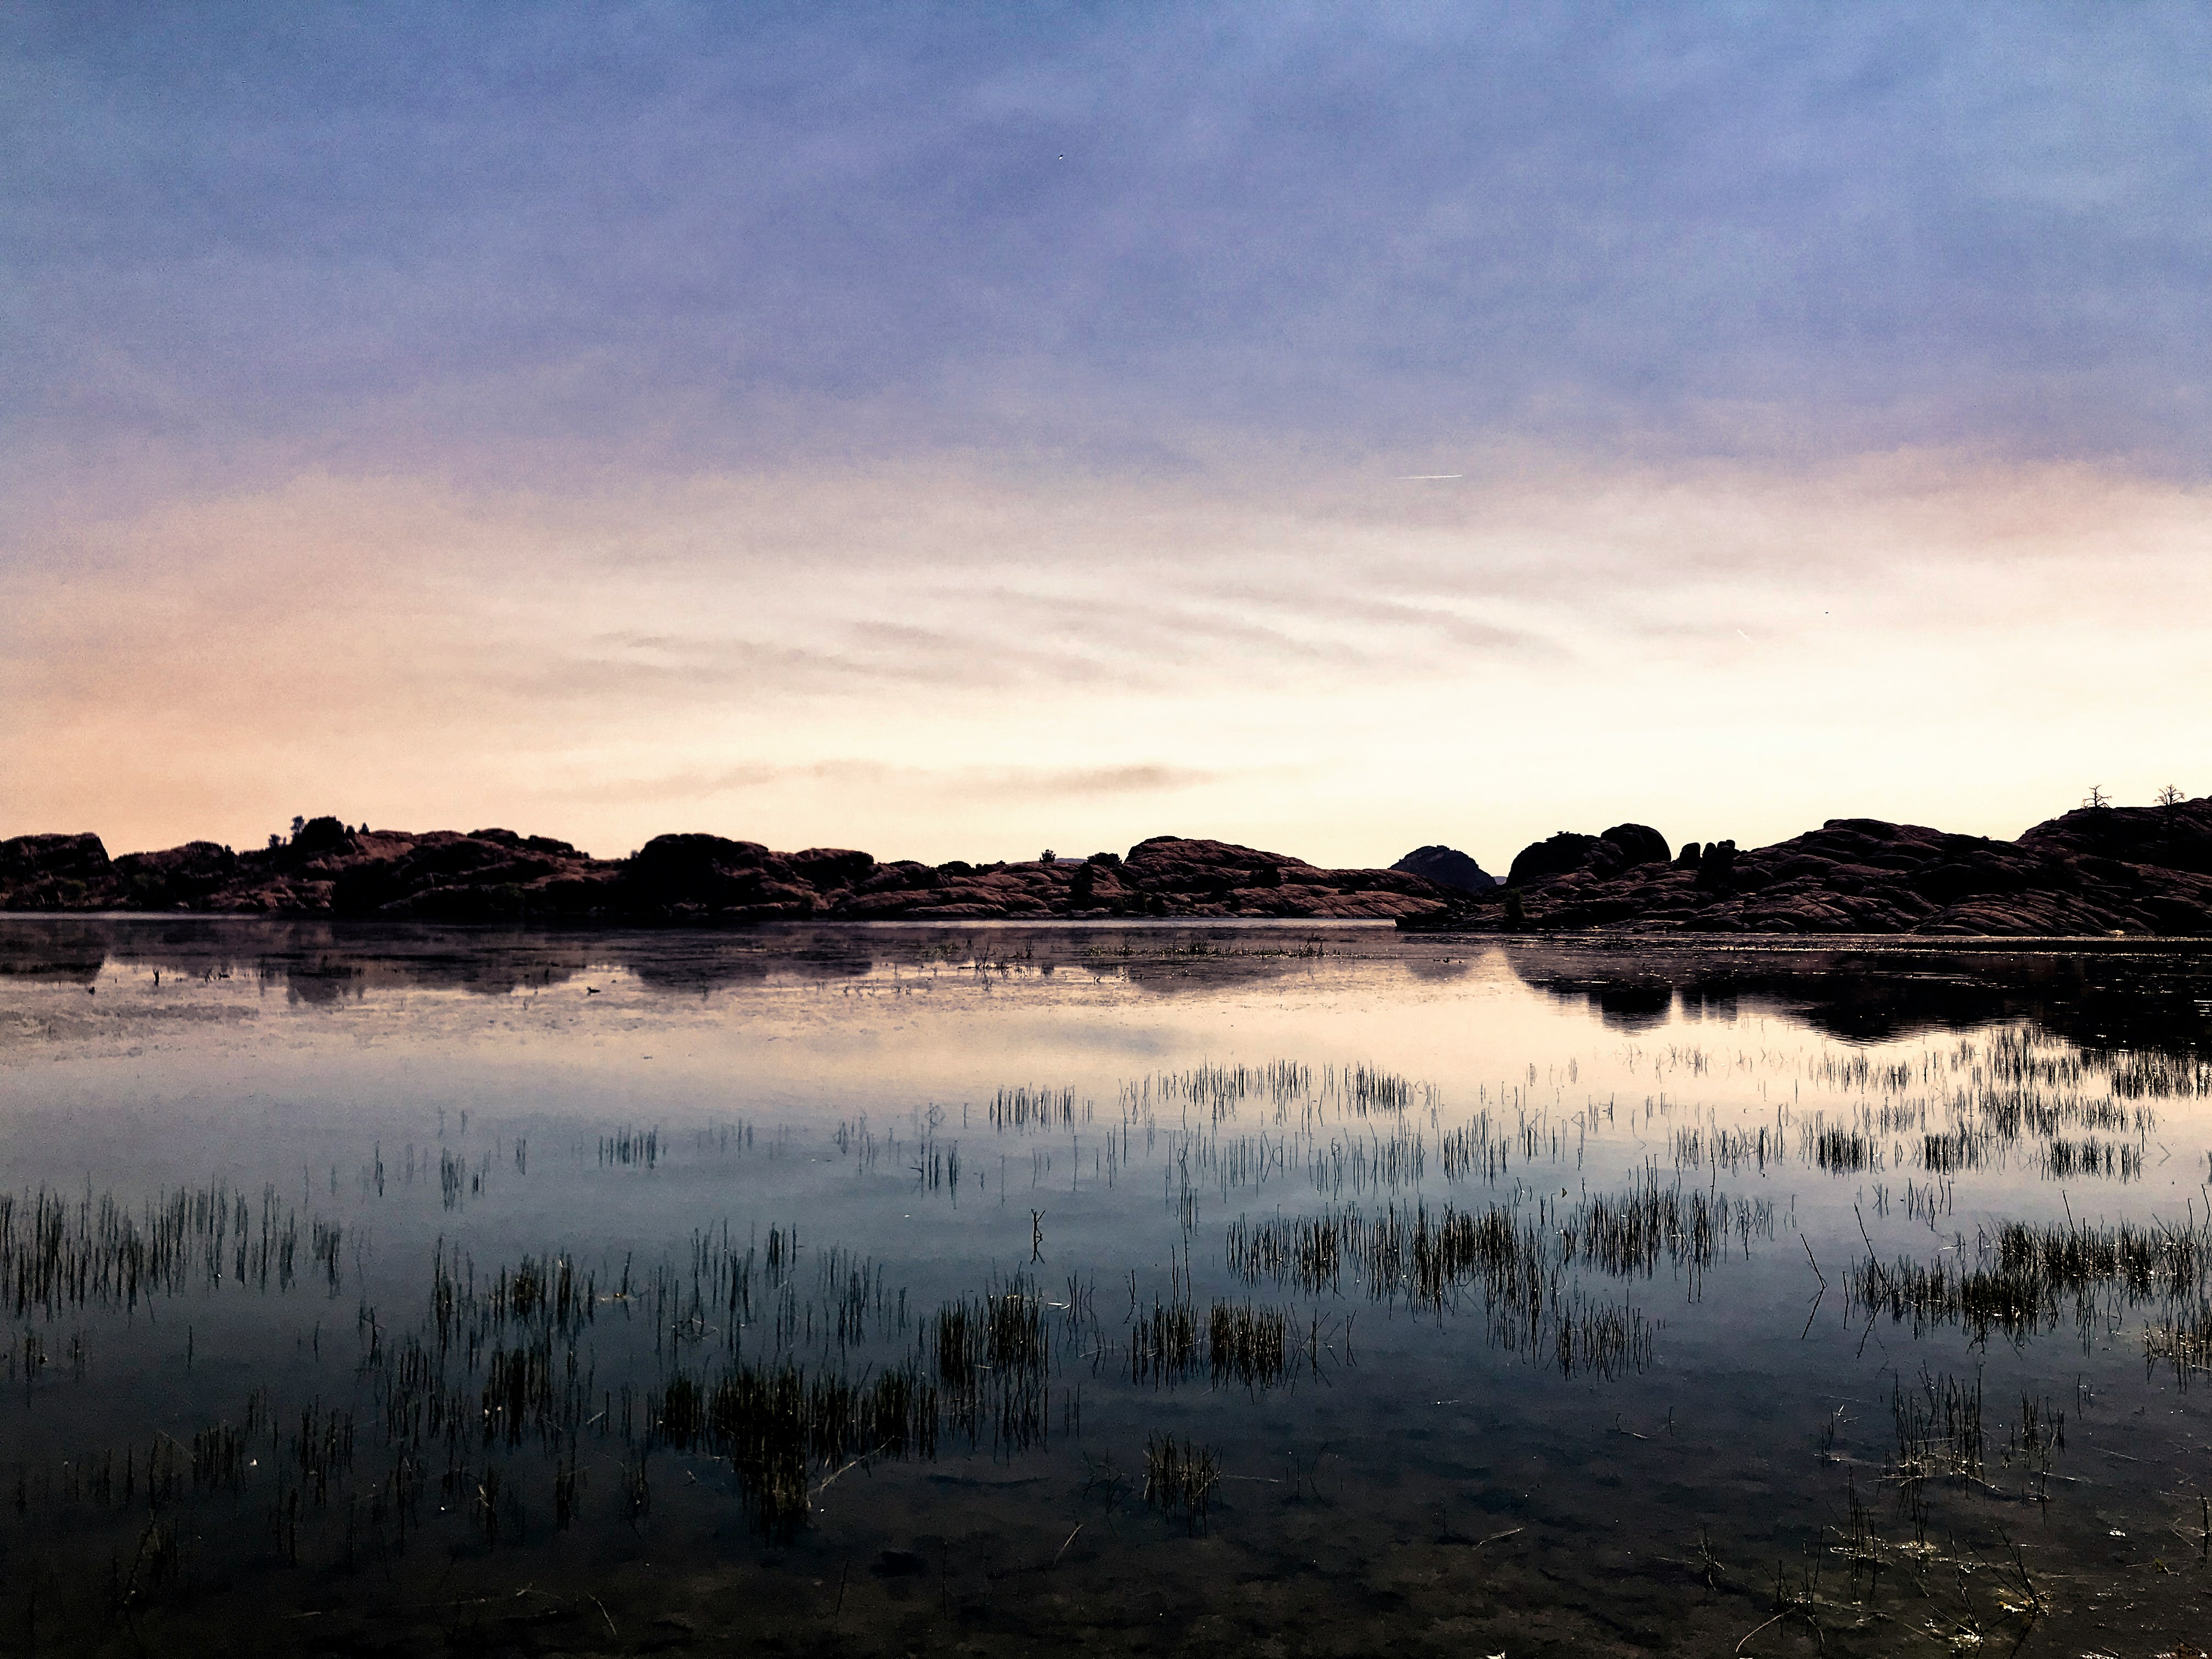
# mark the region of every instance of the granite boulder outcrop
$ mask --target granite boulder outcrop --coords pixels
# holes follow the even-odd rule
[[[778,853],[760,843],[706,834],[665,834],[622,860],[596,860],[564,842],[498,829],[421,832],[374,830],[328,817],[308,821],[265,848],[236,851],[209,842],[111,859],[94,835],[29,836],[0,842],[0,909],[52,911],[135,910],[419,920],[747,924],[780,921],[1164,917],[1399,919],[1443,914],[1462,902],[1465,894],[1406,871],[1323,868],[1284,854],[1214,841],[1159,836],[1119,854],[980,864],[878,860],[866,852],[828,847]]]
[[[1627,824],[1594,836],[1560,833],[1516,856],[1505,888],[1475,896],[1459,916],[1413,919],[1407,926],[1451,925],[1504,931],[1759,933],[1903,933],[2007,936],[2212,935],[2212,797],[2146,808],[2085,807],[2042,823],[2010,842],[1867,818],[1833,818],[1817,830],[1768,847],[1739,850],[1732,840],[1686,846],[1670,860],[1657,833]]]

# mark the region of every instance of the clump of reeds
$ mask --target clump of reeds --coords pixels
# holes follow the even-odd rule
[[[2009,1431],[2002,1456],[2007,1466],[2021,1466],[2027,1480],[2029,1495],[2042,1502],[2048,1503],[2051,1466],[2065,1444],[2065,1419],[2063,1412],[2057,1410],[2049,1398],[2022,1393],[2019,1419]]]
[[[1274,1218],[1254,1223],[1241,1217],[1226,1231],[1227,1261],[1231,1271],[1249,1284],[1267,1278],[1278,1283],[1291,1281],[1308,1292],[1338,1290],[1344,1258],[1344,1229],[1342,1218],[1334,1212],[1318,1217]]]
[[[1565,1379],[1585,1373],[1607,1381],[1631,1371],[1639,1371],[1652,1359],[1656,1328],[1631,1304],[1588,1303],[1577,1295],[1553,1320],[1555,1364]]]
[[[2011,1223],[1996,1232],[1997,1259],[2002,1271],[2044,1279],[2064,1289],[2114,1283],[2137,1298],[2188,1291],[2203,1286],[2212,1270],[2212,1222],[2177,1228],[2161,1222],[2087,1224],[2070,1220],[2063,1225]]]
[[[1122,1085],[1120,1102],[1125,1115],[1146,1112],[1157,1104],[1205,1111],[1214,1122],[1236,1115],[1247,1102],[1267,1106],[1279,1122],[1295,1108],[1314,1114],[1334,1107],[1357,1116],[1401,1114],[1413,1104],[1435,1105],[1438,1097],[1435,1088],[1365,1062],[1345,1067],[1326,1066],[1318,1073],[1304,1062],[1280,1058],[1256,1066],[1210,1064],[1177,1073],[1159,1074]]]
[[[351,1410],[323,1410],[317,1402],[301,1409],[298,1429],[290,1440],[289,1449],[304,1487],[312,1488],[317,1504],[326,1502],[331,1480],[350,1471],[355,1455],[356,1424]]]
[[[1269,1387],[1283,1379],[1291,1349],[1291,1322],[1285,1310],[1258,1307],[1251,1303],[1236,1304],[1216,1302],[1208,1320],[1207,1357],[1212,1381],[1217,1384],[1232,1381],[1251,1388]]]
[[[2212,1370],[2212,1300],[2200,1298],[2194,1305],[2165,1318],[2148,1322],[2142,1334],[2147,1370],[2162,1361],[2172,1366],[2178,1385],[2185,1389],[2196,1377]]]
[[[925,1328],[925,1344],[933,1353],[937,1385],[943,1390],[946,1419],[954,1428],[975,1439],[988,1421],[996,1444],[1021,1449],[1044,1438],[1047,1430],[1050,1347],[1042,1299],[1018,1281],[1010,1288],[945,1304]]]
[[[943,1147],[930,1139],[915,1149],[916,1162],[910,1166],[921,1188],[929,1192],[948,1191],[957,1198],[959,1191],[961,1166],[957,1141]]]
[[[1443,1133],[1439,1144],[1440,1158],[1445,1179],[1454,1182],[1475,1179],[1493,1180],[1506,1168],[1510,1149],[1507,1140],[1492,1133],[1488,1113],[1485,1110],[1467,1124]]]
[[[472,1364],[477,1350],[494,1337],[515,1328],[571,1339],[597,1318],[596,1275],[578,1272],[568,1255],[526,1256],[512,1269],[503,1266],[480,1281],[471,1256],[449,1251],[441,1237],[434,1247],[429,1305],[430,1321],[441,1348],[462,1346]]]
[[[1946,1131],[1923,1133],[1923,1167],[1934,1173],[1948,1174],[1978,1168],[1986,1161],[1996,1139],[1989,1133],[1962,1125]]]
[[[230,1284],[287,1291],[295,1282],[302,1228],[300,1212],[279,1200],[273,1185],[264,1187],[258,1207],[243,1193],[219,1182],[210,1187],[164,1194],[134,1212],[112,1194],[74,1198],[41,1188],[27,1197],[0,1193],[0,1299],[20,1320],[35,1310],[54,1318],[65,1309],[95,1306],[134,1310],[141,1300]],[[312,1253],[337,1288],[340,1229],[312,1221]]]
[[[666,1382],[658,1400],[653,1440],[682,1450],[702,1449],[727,1459],[738,1478],[744,1503],[766,1535],[787,1538],[809,1512],[811,1470],[837,1466],[855,1456],[933,1456],[938,1443],[939,1391],[909,1364],[857,1382],[836,1375],[815,1374],[787,1362],[765,1365],[737,1364],[708,1383],[679,1373]]]
[[[1982,1240],[1986,1265],[1938,1261],[1924,1265],[1906,1255],[1887,1264],[1870,1253],[1845,1270],[1847,1290],[1854,1304],[1912,1323],[1917,1332],[1947,1322],[1960,1325],[1981,1340],[1993,1329],[2015,1338],[2057,1323],[2064,1300],[2072,1299],[2077,1322],[2088,1317],[2097,1292],[2110,1291],[2132,1305],[2203,1295],[2212,1278],[2212,1222],[2087,1224],[2070,1219],[2063,1224],[2008,1223]]]
[[[1948,1374],[1936,1374],[1923,1367],[1918,1389],[1906,1390],[1901,1380],[1893,1383],[1893,1423],[1897,1443],[1887,1465],[1890,1476],[1899,1483],[1901,1499],[1908,1504],[1918,1498],[1922,1484],[1931,1476],[1953,1477],[1969,1481],[1980,1480],[1984,1465],[1983,1389],[1978,1373],[1969,1384]]]
[[[1411,1080],[1399,1074],[1363,1063],[1346,1069],[1343,1075],[1342,1092],[1353,1112],[1362,1116],[1376,1112],[1396,1113],[1404,1111],[1412,1102],[1415,1088]]]
[[[1649,1177],[1626,1193],[1593,1197],[1565,1212],[1540,1200],[1528,1214],[1510,1205],[1492,1205],[1480,1212],[1391,1206],[1371,1216],[1353,1206],[1323,1217],[1238,1221],[1228,1231],[1228,1265],[1248,1282],[1296,1280],[1309,1291],[1334,1286],[1345,1262],[1357,1267],[1370,1297],[1387,1302],[1404,1297],[1443,1313],[1464,1288],[1480,1294],[1490,1340],[1509,1349],[1547,1356],[1566,1375],[1585,1372],[1610,1375],[1645,1364],[1652,1352],[1655,1328],[1632,1305],[1586,1300],[1572,1285],[1571,1271],[1580,1261],[1613,1276],[1649,1273],[1662,1260],[1696,1274],[1714,1261],[1729,1236],[1771,1236],[1771,1204],[1736,1200],[1715,1193],[1661,1188]],[[1161,1348],[1156,1310],[1138,1331],[1148,1356]]]
[[[657,1126],[642,1131],[625,1125],[598,1139],[598,1160],[600,1165],[639,1165],[649,1170],[654,1167],[665,1146]]]
[[[988,1109],[992,1126],[1001,1130],[1022,1130],[1037,1127],[1060,1127],[1091,1120],[1091,1113],[1088,1101],[1080,1103],[1073,1087],[1028,1086],[1000,1087],[996,1091]]]
[[[466,1159],[441,1147],[439,1165],[441,1202],[446,1209],[453,1209],[459,1205],[469,1184],[469,1169]]]
[[[2065,1180],[2115,1176],[2124,1183],[2139,1178],[2142,1170],[2142,1152],[2139,1146],[2087,1137],[2078,1141],[2059,1138],[2051,1140],[2044,1148],[2043,1173],[2048,1180]]]
[[[1676,1129],[1671,1138],[1675,1167],[1697,1167],[1708,1164],[1716,1169],[1733,1173],[1748,1164],[1763,1172],[1770,1163],[1780,1163],[1785,1155],[1785,1144],[1779,1128],[1763,1125],[1747,1129],[1715,1126]]]
[[[194,1433],[190,1449],[191,1486],[195,1491],[221,1489],[236,1491],[242,1488],[246,1459],[245,1438],[239,1430],[225,1422]]]
[[[1815,1131],[1810,1135],[1813,1155],[1817,1166],[1832,1173],[1849,1173],[1868,1170],[1875,1159],[1871,1139],[1864,1134],[1831,1127]]]
[[[1156,1298],[1151,1308],[1133,1317],[1129,1346],[1130,1376],[1132,1382],[1174,1383],[1193,1374],[1200,1364],[1200,1338],[1195,1308],[1188,1299],[1178,1296],[1164,1302]]]
[[[939,1375],[947,1383],[959,1384],[980,1371],[1042,1371],[1048,1363],[1049,1351],[1041,1298],[1018,1284],[1012,1288],[973,1299],[963,1298],[942,1305],[930,1327]]]
[[[1143,1501],[1169,1517],[1181,1516],[1193,1533],[1204,1528],[1210,1511],[1211,1495],[1220,1478],[1218,1459],[1212,1450],[1188,1439],[1179,1443],[1172,1435],[1147,1437]]]
[[[1846,1291],[1852,1304],[1876,1312],[1887,1311],[1895,1322],[1911,1322],[1916,1335],[1944,1323],[1961,1326],[1978,1341],[1994,1329],[2013,1338],[2033,1334],[2057,1319],[2057,1290],[2050,1282],[2033,1275],[1956,1264],[1942,1257],[1924,1265],[1907,1256],[1888,1265],[1869,1255],[1845,1269]]]
[[[584,1396],[575,1389],[562,1389],[550,1334],[514,1348],[501,1347],[489,1355],[481,1395],[482,1432],[486,1445],[502,1441],[511,1448],[520,1444],[526,1429],[547,1437],[570,1425],[580,1412]]]

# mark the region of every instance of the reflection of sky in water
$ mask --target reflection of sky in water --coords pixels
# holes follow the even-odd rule
[[[865,1503],[825,1493],[801,1551],[905,1547],[923,1532],[1076,1525],[1098,1457],[1137,1461],[1154,1431],[1198,1437],[1224,1460],[1213,1541],[1251,1571],[1291,1576],[1310,1514],[1273,1502],[1325,1455],[1336,1548],[1377,1564],[1407,1529],[1444,1539],[1522,1528],[1527,1595],[1663,1609],[1688,1590],[1635,1576],[1624,1517],[1679,1553],[1702,1527],[1743,1559],[1802,1550],[1856,1482],[1881,1486],[1893,1389],[1930,1373],[1982,1378],[1995,1487],[2024,1390],[2073,1413],[2061,1499],[2030,1507],[2054,1568],[2119,1512],[2154,1531],[2162,1499],[2114,1474],[2191,1455],[2197,1428],[2181,1374],[2144,1370],[2142,1307],[2099,1300],[2094,1324],[1984,1342],[1852,1310],[1844,1279],[1866,1237],[1888,1258],[1972,1262],[2004,1220],[2197,1219],[2207,1168],[2201,973],[2185,961],[1890,951],[1858,960],[1770,951],[1632,952],[1404,937],[1378,928],[937,929],[547,938],[200,922],[16,922],[0,931],[0,1147],[9,1189],[143,1197],[219,1180],[342,1229],[341,1282],[265,1297],[203,1291],[138,1311],[19,1320],[13,1340],[73,1354],[4,1407],[27,1470],[165,1425],[182,1441],[254,1384],[369,1409],[377,1382],[360,1366],[362,1320],[396,1334],[416,1322],[434,1247],[481,1267],[560,1249],[604,1278],[686,1258],[696,1241],[797,1226],[806,1261],[848,1249],[921,1310],[1016,1278],[1095,1316],[1056,1362],[1056,1446],[1009,1461],[950,1447],[936,1463],[871,1469]],[[1620,1310],[1649,1336],[1630,1364],[1562,1368],[1537,1343],[1499,1343],[1470,1280],[1440,1310],[1371,1299],[1356,1272],[1322,1292],[1231,1273],[1223,1243],[1231,1224],[1504,1204],[1540,1232],[1639,1185],[1729,1202],[1739,1229],[1698,1272],[1662,1253],[1649,1273],[1568,1274],[1586,1309]],[[1131,1386],[1129,1316],[1187,1285],[1194,1302],[1286,1305],[1328,1339],[1297,1389]],[[1985,1117],[2000,1055],[2055,1067],[2040,1095],[2073,1161],[2051,1178],[2052,1133],[1984,1137],[1966,1167],[1930,1170],[1925,1136]],[[1257,1091],[1218,1111],[1162,1083],[1194,1067],[1305,1066],[1314,1082],[1279,1106]],[[625,1308],[593,1328],[602,1387],[650,1384],[674,1362]],[[2148,1094],[2071,1042],[2107,1030],[2154,1056]],[[1352,1110],[1344,1080],[1364,1064],[1411,1085],[1403,1114]],[[1548,1593],[1540,1562],[1580,1540],[1622,1553]],[[1043,1127],[994,1121],[1002,1089],[1064,1100]],[[727,1477],[665,1505],[713,1532]],[[628,1540],[678,1556],[698,1541],[672,1520]],[[844,1356],[854,1366],[897,1364],[912,1330]],[[1084,1571],[1127,1570],[1161,1540],[1148,1532]],[[652,1133],[652,1162],[611,1160],[607,1141]],[[1319,1590],[1304,1617],[1351,1618],[1340,1595]],[[611,1549],[611,1491],[582,1528]],[[488,1561],[547,1565],[511,1539]],[[946,1486],[1020,1468],[1017,1487]],[[1813,1450],[1825,1423],[1838,1425],[1838,1463]]]

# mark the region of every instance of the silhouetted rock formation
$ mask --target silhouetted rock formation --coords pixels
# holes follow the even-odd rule
[[[1086,860],[978,865],[879,864],[867,853],[830,848],[779,854],[757,843],[701,834],[661,836],[625,860],[593,860],[566,842],[495,829],[420,833],[350,829],[335,818],[318,818],[265,848],[238,852],[207,842],[111,860],[96,836],[30,836],[0,843],[0,909],[51,911],[144,910],[446,921],[611,921],[740,924],[807,918],[829,920],[1168,917],[1409,918],[1442,913],[1464,902],[1464,894],[1401,871],[1321,869],[1289,856],[1211,841],[1155,836],[1121,856],[1100,852]]]
[[[1666,862],[1671,858],[1668,842],[1655,830],[1641,824],[1624,823],[1607,830],[1600,836],[1561,830],[1543,842],[1532,844],[1516,855],[1504,884],[1519,888],[1545,878],[1586,871],[1602,878],[1636,866]]]
[[[10,908],[85,908],[88,897],[104,894],[110,874],[109,860],[100,840],[94,835],[35,834],[0,842],[0,890],[7,894]]]
[[[1858,817],[1831,820],[1818,830],[1771,847],[1739,851],[1731,840],[1687,848],[1667,862],[1663,839],[1639,826],[1620,826],[1598,838],[1561,832],[1516,856],[1507,888],[1470,897],[1465,915],[1415,919],[1407,925],[1646,933],[1893,933],[2002,935],[2212,934],[2212,797],[2155,808],[2082,808],[2036,826],[2010,843]]]
[[[1498,884],[1498,878],[1484,872],[1475,860],[1461,851],[1440,845],[1419,847],[1391,866],[1392,870],[1414,874],[1443,886],[1469,892],[1481,892]]]
[[[291,839],[242,853],[205,842],[111,860],[95,835],[33,835],[0,842],[0,909],[54,912],[135,910],[426,920],[750,923],[781,920],[1181,917],[1393,918],[1407,926],[1646,933],[2212,935],[2212,797],[2161,807],[2082,809],[2037,826],[2010,843],[1867,819],[1839,819],[1776,846],[1739,852],[1731,841],[1687,846],[1670,860],[1667,842],[1649,826],[1619,824],[1599,836],[1562,832],[1522,851],[1505,886],[1459,887],[1417,869],[1331,870],[1251,848],[1164,836],[1079,862],[885,864],[849,848],[776,853],[759,844],[703,835],[661,836],[626,860],[595,860],[562,842],[496,829],[419,833],[350,828],[333,817],[309,821]]]

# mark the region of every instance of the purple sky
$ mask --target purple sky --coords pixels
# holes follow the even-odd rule
[[[137,8],[18,6],[0,21],[0,830],[95,829],[118,850],[198,836],[253,842],[301,811],[398,825],[508,823],[618,853],[665,828],[938,858],[1114,848],[1159,831],[1243,838],[1328,862],[1376,862],[1443,840],[1497,867],[1534,836],[1638,817],[1680,838],[1775,839],[1835,814],[1875,813],[2008,835],[2087,793],[2212,792],[2203,731],[2212,536],[2212,15],[2201,6],[807,6]]]

